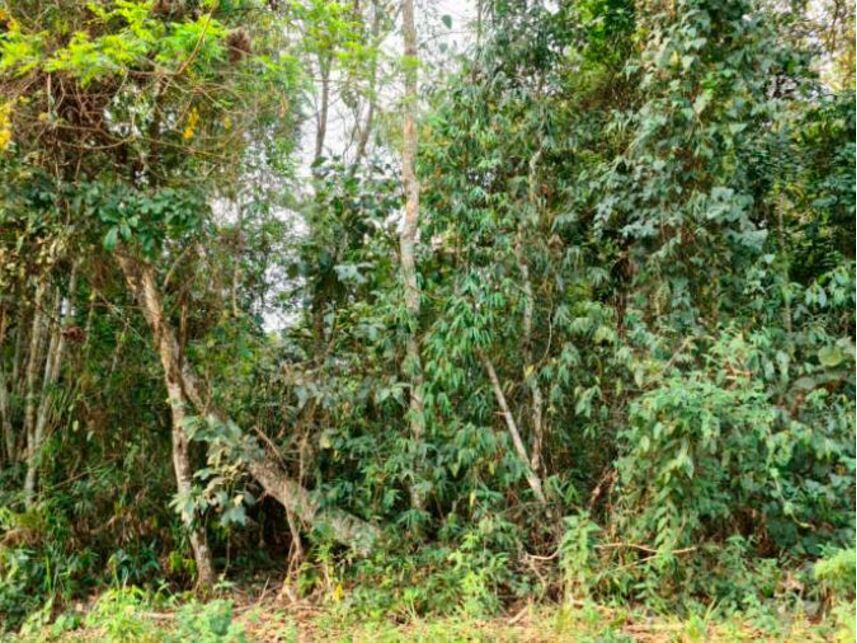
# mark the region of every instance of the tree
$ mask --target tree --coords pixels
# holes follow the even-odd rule
[[[421,449],[425,430],[422,365],[419,346],[418,329],[420,310],[420,294],[416,264],[416,244],[419,225],[419,186],[415,171],[417,148],[416,114],[417,110],[417,76],[418,62],[413,0],[402,0],[405,82],[402,146],[402,178],[405,195],[405,210],[400,232],[400,258],[406,311],[409,330],[406,347],[405,371],[409,373],[410,385],[409,419],[411,434],[417,449]],[[420,508],[425,504],[417,482],[412,489],[412,502],[415,508]]]

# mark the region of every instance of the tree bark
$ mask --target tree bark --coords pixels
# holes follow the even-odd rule
[[[47,287],[47,275],[42,275],[37,283],[33,308],[33,318],[27,367],[26,372],[26,396],[24,420],[24,433],[26,440],[26,452],[28,465],[36,457],[33,448],[35,441],[35,431],[39,394],[37,383],[45,330],[43,304]],[[25,478],[24,495],[26,507],[31,507],[35,499],[35,489],[28,486],[29,480]]]
[[[152,331],[156,349],[160,357],[172,418],[171,440],[172,444],[172,458],[178,493],[187,497],[193,492],[193,469],[189,454],[189,441],[184,429],[186,416],[185,399],[182,383],[179,347],[172,329],[168,326],[156,288],[153,267],[125,256],[118,256],[118,261],[131,291],[135,296]],[[198,584],[204,588],[212,587],[216,579],[205,527],[195,522],[192,516],[181,515],[189,535],[197,570]]]
[[[402,161],[402,177],[406,200],[404,219],[400,234],[400,260],[405,291],[404,298],[409,320],[408,337],[406,341],[406,374],[410,378],[409,420],[411,435],[418,446],[424,438],[425,418],[423,392],[424,382],[419,345],[417,337],[420,311],[420,294],[416,268],[415,250],[419,219],[419,187],[415,170],[417,147],[416,114],[417,104],[417,50],[413,0],[403,0],[403,31],[405,63],[405,94]],[[425,500],[414,484],[411,490],[412,506],[422,508]]]
[[[306,524],[327,527],[337,541],[350,546],[363,555],[368,554],[379,535],[377,529],[368,523],[344,511],[333,508],[321,509],[319,503],[310,492],[286,475],[273,459],[268,458],[252,461],[249,465],[249,472],[262,486],[269,495],[274,498]]]
[[[525,379],[531,392],[532,400],[532,412],[531,416],[533,435],[530,465],[534,472],[539,472],[542,467],[542,446],[544,437],[543,416],[544,400],[535,366],[532,359],[532,331],[534,311],[534,296],[528,267],[519,243],[516,248],[517,259],[523,282],[524,300],[522,346],[525,368]]]
[[[56,293],[56,297],[52,311],[56,311],[57,318],[53,322],[48,352],[45,362],[45,371],[33,437],[33,444],[28,449],[28,454],[32,454],[28,459],[25,480],[25,493],[34,494],[37,487],[41,453],[47,429],[49,416],[52,410],[52,389],[58,381],[66,342],[65,331],[69,325],[68,320],[72,318],[73,306],[73,296],[76,289],[77,279],[77,263],[72,268],[69,280],[69,295],[66,301],[67,313],[63,314],[64,303],[58,287]]]
[[[47,324],[47,328],[49,336],[48,347],[44,362],[44,371],[41,388],[36,407],[35,417],[27,432],[27,464],[24,487],[25,498],[28,506],[34,501],[36,487],[36,475],[41,444],[44,431],[45,418],[49,404],[49,391],[53,376],[54,356],[59,346],[59,331],[58,322],[49,318]],[[56,289],[54,300],[50,309],[52,315],[56,313],[61,301],[59,289]]]
[[[324,59],[325,54],[319,54],[319,68],[321,76],[321,93],[319,110],[317,116],[317,123],[314,156],[313,163],[317,162],[323,157],[328,120],[330,89],[330,81],[331,65],[329,60]]]
[[[61,367],[67,341],[67,334],[66,332],[71,325],[74,318],[74,296],[76,291],[77,285],[78,264],[76,262],[72,267],[68,285],[68,295],[64,313],[61,309],[61,329],[58,349],[55,356],[55,362],[52,369],[55,380],[59,377]]]
[[[542,471],[542,453],[544,437],[544,397],[538,379],[538,375],[532,355],[532,342],[535,301],[529,268],[524,251],[525,222],[520,222],[515,246],[515,253],[523,284],[524,301],[522,346],[525,368],[525,379],[531,392],[532,402],[532,411],[531,416],[533,435],[530,466],[537,475]],[[536,182],[538,164],[544,149],[540,146],[530,159],[528,177],[528,199],[531,215],[537,223],[539,216],[539,205]]]
[[[10,413],[10,405],[4,365],[0,360],[0,431],[2,431],[3,441],[3,445],[0,451],[0,469],[5,464],[10,464],[13,462],[11,453],[8,453],[8,441],[12,431]],[[4,303],[0,308],[0,346],[4,345],[6,338],[8,327],[8,310]]]
[[[0,364],[0,424],[2,429],[4,449],[4,458],[0,458],[10,465],[14,462],[15,456],[14,429],[13,429],[10,416],[11,412],[7,380],[4,368]]]
[[[534,494],[540,503],[545,503],[546,499],[543,492],[541,481],[532,468],[522,439],[516,423],[510,410],[492,362],[487,356],[482,355],[481,359],[490,379],[495,396],[499,405],[516,451],[525,470],[525,476]]]

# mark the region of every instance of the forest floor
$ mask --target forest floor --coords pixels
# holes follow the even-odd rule
[[[51,624],[31,626],[7,641],[154,641],[207,643],[218,641],[307,642],[311,641],[388,642],[542,642],[565,641],[597,642],[630,641],[655,642],[690,641],[854,641],[854,604],[844,605],[823,619],[810,619],[803,613],[783,610],[736,614],[726,618],[710,614],[680,618],[653,614],[640,609],[606,606],[585,602],[572,606],[545,606],[525,605],[510,614],[483,619],[461,616],[439,617],[368,618],[347,608],[347,598],[321,607],[308,601],[292,601],[272,593],[253,596],[235,592],[205,603],[174,597],[167,602],[135,589],[111,591],[56,617]]]

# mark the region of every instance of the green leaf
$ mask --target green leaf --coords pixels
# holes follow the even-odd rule
[[[119,228],[118,226],[113,226],[107,233],[104,238],[103,243],[104,248],[109,251],[113,251],[115,248],[118,240]]]
[[[844,355],[839,346],[831,345],[819,349],[818,354],[818,359],[823,366],[831,368],[840,364],[844,360]]]
[[[698,95],[694,102],[693,109],[696,114],[699,115],[703,112],[708,105],[712,96],[711,91],[705,91]]]
[[[233,505],[224,511],[221,516],[219,521],[221,525],[225,526],[234,523],[242,525],[246,524],[246,511],[244,505]]]

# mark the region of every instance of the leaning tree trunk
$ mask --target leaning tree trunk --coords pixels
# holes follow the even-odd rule
[[[545,504],[546,500],[540,479],[532,467],[521,435],[507,402],[493,364],[487,356],[480,355],[483,365],[487,372],[496,398],[501,410],[501,412],[512,440],[513,446],[523,467],[526,479],[539,503]]]
[[[406,371],[410,381],[409,416],[411,436],[418,446],[423,441],[425,421],[423,392],[424,383],[422,366],[417,334],[417,329],[420,311],[420,294],[416,270],[415,249],[419,218],[419,189],[415,169],[417,146],[416,115],[417,105],[417,50],[413,0],[403,0],[403,31],[405,62],[405,93],[402,160],[402,177],[406,200],[404,219],[400,234],[400,260],[405,292],[404,297],[409,319],[408,336],[406,342]],[[422,508],[425,500],[414,484],[411,490],[411,499],[413,507]]]
[[[364,521],[344,511],[333,508],[321,509],[317,500],[297,482],[286,476],[273,459],[261,459],[249,463],[249,472],[262,486],[268,494],[279,502],[289,511],[306,524],[317,525],[322,524],[328,528],[338,541],[353,547],[355,551],[364,555],[368,554],[378,534],[376,529]]]
[[[189,365],[181,361],[174,330],[165,319],[152,267],[128,257],[119,257],[120,264],[132,291],[140,302],[145,316],[153,332],[164,372],[164,377],[173,411],[174,431],[174,465],[181,492],[185,480],[189,486],[192,477],[187,452],[187,440],[182,428],[185,416],[184,403],[188,402],[200,415],[211,414],[225,421],[225,415],[209,407],[203,400],[196,377]],[[282,471],[274,459],[262,455],[248,464],[250,473],[269,495],[281,503],[287,511],[292,512],[307,524],[327,526],[338,542],[354,547],[357,552],[366,553],[379,535],[378,529],[368,523],[341,510],[321,508],[308,491]],[[204,533],[192,532],[192,545],[194,536],[204,544]],[[204,554],[211,558],[206,545]],[[181,449],[177,451],[177,436]],[[198,555],[196,545],[193,552]]]
[[[165,319],[161,302],[155,287],[154,272],[151,266],[136,261],[130,257],[118,256],[118,260],[129,287],[140,305],[153,334],[156,349],[160,358],[172,416],[172,459],[178,493],[188,497],[192,491],[194,473],[189,454],[189,441],[184,429],[186,416],[184,395],[181,384],[179,348],[174,334]],[[215,581],[214,567],[205,527],[194,522],[193,517],[183,513],[182,518],[188,531],[196,565],[199,585],[203,587],[211,587]]]

